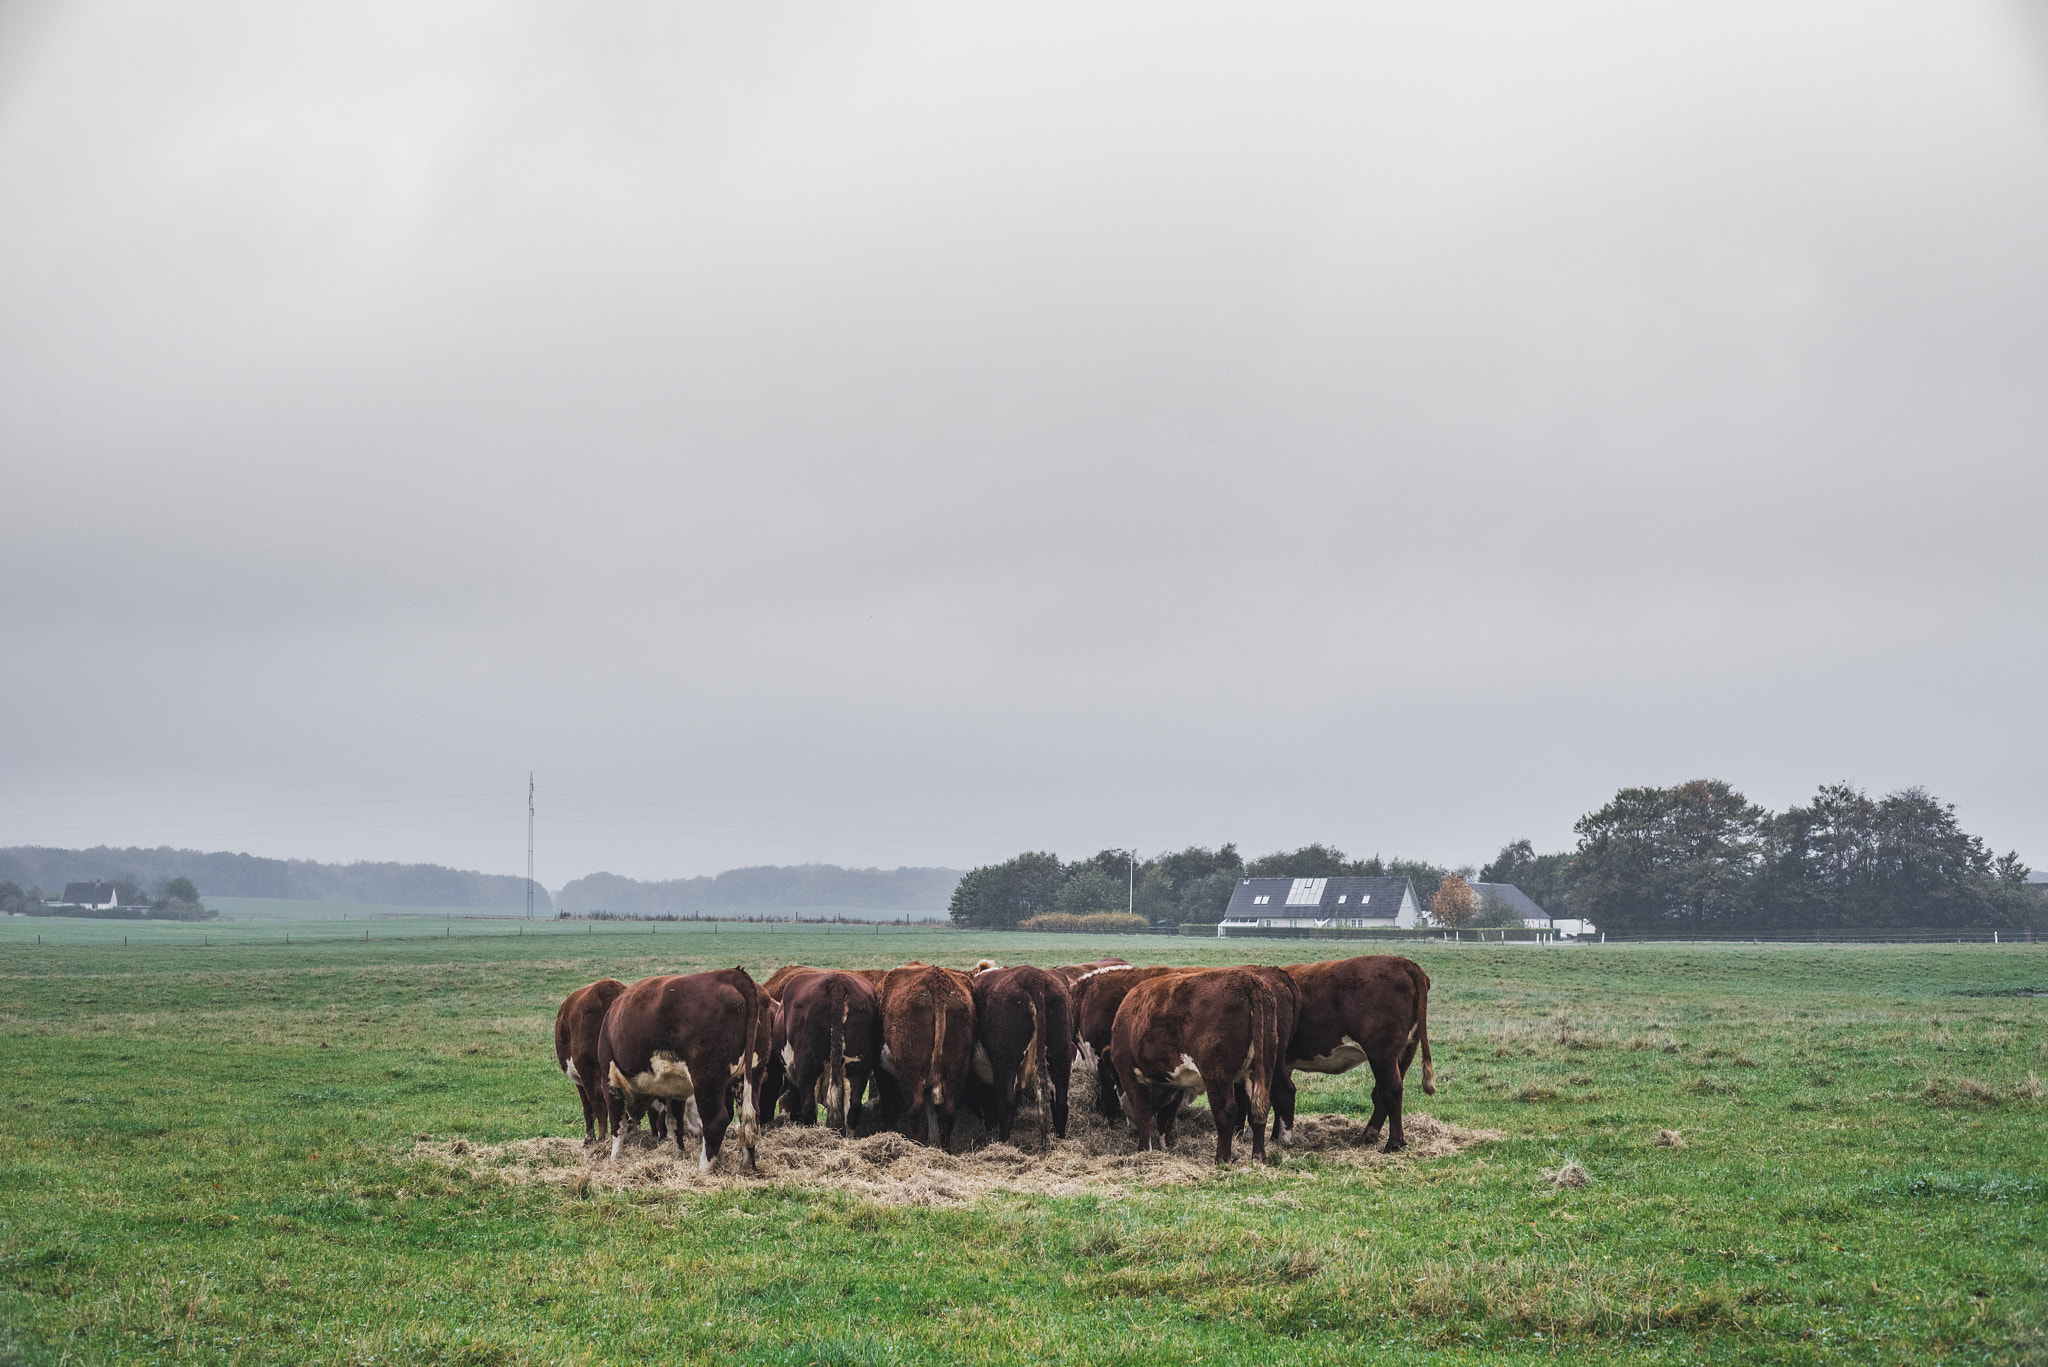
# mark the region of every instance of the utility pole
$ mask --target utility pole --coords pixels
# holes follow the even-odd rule
[[[526,918],[532,920],[534,912],[534,834],[535,820],[534,797],[534,780],[532,770],[529,774],[528,826],[528,840],[526,882]]]
[[[1134,914],[1135,862],[1135,853],[1133,849],[1126,852],[1129,864],[1127,895],[1127,913]]]

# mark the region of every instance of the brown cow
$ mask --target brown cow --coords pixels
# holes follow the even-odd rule
[[[822,1090],[827,1122],[844,1136],[858,1126],[863,1095],[875,1070],[882,1043],[882,1016],[876,991],[861,975],[829,971],[802,975],[789,983],[780,1006],[778,1026],[772,1048],[779,1053],[775,1074],[787,1073],[786,1090],[768,1094],[772,1112],[776,1097],[799,1124],[816,1124],[817,1098]]]
[[[685,1132],[703,1135],[698,1167],[707,1172],[716,1160],[728,1130],[735,1120],[745,1168],[753,1170],[759,1127],[758,1105],[769,1042],[769,1003],[744,968],[714,972],[643,979],[618,996],[606,1017],[600,1037],[598,1067],[606,1081],[608,1111],[615,1134],[612,1156],[617,1159],[624,1139],[619,1127],[624,1114],[637,1117],[658,1099],[668,1104],[676,1120],[676,1145],[682,1152]]]
[[[947,1148],[972,1061],[975,1023],[974,1001],[968,978],[953,970],[916,963],[888,971],[879,990],[884,1036],[876,1082],[879,1086],[884,1125],[893,1127],[908,1114],[912,1122],[908,1130],[915,1139],[915,1117],[920,1110],[925,1117],[926,1143]]]
[[[598,1041],[605,1015],[616,998],[627,990],[625,984],[609,977],[575,990],[564,1000],[559,1009],[555,1026],[555,1045],[558,1064],[577,1090],[586,1126],[586,1145],[609,1136],[609,1119],[597,1063]]]
[[[1068,985],[1056,974],[1029,965],[977,973],[970,982],[975,1010],[974,1088],[984,1121],[993,1120],[999,1140],[1009,1142],[1020,1101],[1028,1094],[1036,1101],[1043,1134],[1050,1100],[1050,1130],[1060,1138],[1066,1138],[1069,1086],[1073,1053],[1071,1024],[1072,1005]]]
[[[1283,1052],[1278,994],[1262,974],[1226,967],[1157,976],[1138,983],[1125,996],[1114,1021],[1111,1051],[1141,1149],[1155,1147],[1155,1118],[1160,1149],[1171,1145],[1174,1122],[1190,1091],[1205,1089],[1217,1134],[1217,1164],[1230,1163],[1232,1136],[1243,1122],[1250,1123],[1254,1158],[1265,1162],[1265,1121],[1271,1098],[1272,1060]],[[1242,1115],[1234,1094],[1241,1083],[1247,1097]]]
[[[787,1040],[783,1028],[781,1005],[785,994],[793,982],[805,976],[827,971],[803,965],[787,965],[776,970],[760,987],[770,1004],[770,1047],[765,1067],[762,1097],[763,1123],[773,1123],[776,1118],[776,1100],[783,1095],[786,1083],[784,1056]]]
[[[1434,1072],[1427,1031],[1428,975],[1412,961],[1396,956],[1374,955],[1286,968],[1300,990],[1300,1011],[1287,1051],[1288,1068],[1327,1074],[1343,1073],[1364,1061],[1374,1074],[1373,1113],[1363,1140],[1368,1144],[1378,1139],[1383,1121],[1388,1122],[1387,1153],[1406,1147],[1402,1126],[1404,1078],[1419,1046],[1424,1066],[1423,1092],[1434,1095]],[[1283,1134],[1294,1120],[1292,1088],[1275,1112],[1276,1134]]]
[[[1153,977],[1189,971],[1178,967],[1110,965],[1084,973],[1073,986],[1075,1046],[1084,1066],[1092,1066],[1096,1071],[1098,1112],[1107,1124],[1118,1124],[1125,1116],[1120,1101],[1120,1083],[1109,1053],[1113,1023],[1125,995],[1136,985]]]
[[[777,969],[767,980],[760,984],[760,989],[771,1001],[780,1002],[789,983],[798,976],[824,970],[802,965],[787,965]]]

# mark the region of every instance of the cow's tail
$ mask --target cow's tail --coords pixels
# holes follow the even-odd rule
[[[757,1143],[760,1129],[756,1084],[761,1078],[762,1059],[757,1051],[764,1005],[769,999],[748,979],[753,990],[745,995],[745,1032],[740,1057],[740,1103],[738,1109],[735,1139],[742,1148],[751,1151]]]
[[[1435,1095],[1435,1077],[1428,1036],[1427,1017],[1429,982],[1426,974],[1419,974],[1416,1014],[1416,1029],[1423,1066],[1422,1088],[1426,1095]]]
[[[1027,999],[1031,1015],[1033,1028],[1018,1086],[1020,1094],[1029,1094],[1043,1115],[1045,1105],[1045,1092],[1050,1076],[1047,1056],[1046,1035],[1046,1023],[1039,998],[1035,996]]]
[[[1279,1039],[1277,1005],[1273,991],[1265,982],[1252,979],[1250,994],[1251,1036],[1247,1075],[1245,1081],[1249,1110],[1249,1123],[1256,1128],[1263,1128],[1271,1103],[1272,1072],[1282,1043]]]
[[[927,1062],[926,1076],[922,1090],[923,1098],[934,1108],[945,1104],[943,1064],[947,1013],[944,1002],[940,1001],[937,994],[927,993],[933,1012],[933,1042],[931,1055]]]
[[[852,997],[842,981],[835,984],[839,1008],[836,1021],[830,1025],[830,1041],[826,1079],[825,1105],[828,1124],[844,1133],[850,1098],[848,1094],[846,1072],[846,1035]]]

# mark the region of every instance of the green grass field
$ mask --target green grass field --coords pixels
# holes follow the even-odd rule
[[[1290,961],[1311,944],[687,926],[437,939],[200,944],[215,928],[92,924],[87,942],[35,945],[33,921],[1,926],[0,1362],[166,1361],[385,1363],[1523,1361],[2039,1362],[2046,1360],[2048,1155],[2042,1084],[2048,1053],[2047,949],[2034,947],[1412,946],[1435,980],[1430,1016],[1441,1091],[1409,1108],[1505,1136],[1449,1156],[1359,1169],[1300,1156],[1263,1172],[1242,1165],[1191,1186],[1117,1188],[1079,1196],[999,1193],[966,1207],[918,1208],[766,1180],[696,1194],[523,1184],[435,1158],[429,1147],[581,1134],[580,1112],[552,1060],[551,1015],[565,991],[597,976],[785,963],[1066,962],[1112,950],[1140,962]],[[1363,1115],[1368,1086],[1356,1076],[1303,1080],[1302,1111]],[[1574,1158],[1591,1177],[1578,1189],[1543,1177]],[[1180,1149],[1205,1154],[1212,1138],[1184,1129]]]

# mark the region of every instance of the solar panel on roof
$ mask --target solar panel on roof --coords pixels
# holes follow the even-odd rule
[[[1319,906],[1321,902],[1328,880],[1323,878],[1298,878],[1294,880],[1286,901],[1287,906]]]

